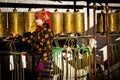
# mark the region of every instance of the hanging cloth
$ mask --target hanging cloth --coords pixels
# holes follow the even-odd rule
[[[52,57],[53,59],[59,55],[64,49],[65,48],[57,47],[52,46]]]

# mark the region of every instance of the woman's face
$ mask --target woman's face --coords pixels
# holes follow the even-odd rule
[[[38,26],[42,26],[43,25],[43,21],[40,19],[36,19],[36,23]]]

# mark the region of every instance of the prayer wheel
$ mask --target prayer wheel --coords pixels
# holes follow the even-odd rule
[[[63,33],[63,13],[61,12],[53,12],[51,15],[51,19],[52,23],[51,26],[52,24],[52,28],[54,35],[55,35]]]
[[[74,15],[75,19],[75,23],[74,21],[75,25],[75,32],[77,33],[81,33],[79,34],[84,33],[85,29],[84,28],[84,13],[76,12]]]
[[[109,13],[109,31],[112,32],[117,32],[118,30],[117,31],[118,27],[118,13],[114,13],[113,12]]]
[[[74,13],[69,11],[64,13],[63,14],[63,23],[64,21],[63,25],[64,33],[69,33],[67,34],[71,33],[74,33],[75,32],[74,23]]]
[[[7,36],[7,13],[5,12],[1,12],[0,10],[0,37],[4,37]]]
[[[99,33],[101,33],[106,32],[107,28],[106,27],[106,20],[105,13],[101,12],[102,13],[97,13],[97,30],[95,30]]]
[[[24,16],[25,24],[25,32],[34,32],[36,30],[37,26],[35,22],[35,18],[36,20],[35,16],[35,12],[31,12],[30,9],[28,12],[24,12]]]
[[[24,31],[25,31],[24,26],[23,12],[17,12],[17,10],[12,11],[14,12],[8,12],[8,28],[9,34],[11,32],[16,34],[23,35]]]
[[[119,33],[120,31],[120,12],[118,14],[119,19],[118,22],[119,20],[118,24],[119,22],[118,29]]]

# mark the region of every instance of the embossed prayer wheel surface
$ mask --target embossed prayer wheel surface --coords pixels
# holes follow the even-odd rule
[[[63,24],[64,26],[63,25],[64,33],[74,33],[75,32],[74,21],[74,13],[72,12],[67,12],[63,13],[63,22],[64,22]]]
[[[79,34],[84,33],[85,29],[84,28],[84,13],[76,12],[74,15],[75,19],[75,23],[74,21],[75,25],[75,32],[77,33],[81,33]]]
[[[100,33],[106,32],[107,28],[106,27],[106,20],[105,13],[97,13],[97,32]]]
[[[118,32],[117,28],[118,30],[118,13],[110,13],[109,16],[109,31],[112,32]]]
[[[24,12],[24,16],[25,24],[25,32],[34,32],[36,30],[37,26],[35,22],[35,18],[36,20],[35,16],[35,12],[27,11],[29,12]]]
[[[23,34],[25,31],[24,25],[23,12],[12,11],[14,12],[9,12],[8,15],[8,27],[9,33],[12,32],[16,34],[23,35]]]
[[[63,33],[63,13],[61,12],[55,12],[51,13],[51,18],[52,24],[52,28],[54,35],[60,34]]]
[[[7,36],[7,12],[0,12],[0,37],[4,37]]]

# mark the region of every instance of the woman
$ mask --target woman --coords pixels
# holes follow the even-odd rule
[[[50,26],[51,28],[50,14],[52,14],[48,11],[42,10],[37,12],[36,13],[36,23],[38,26],[35,32],[36,34],[34,37],[34,45],[37,52],[35,53],[39,55],[40,55],[40,56],[37,61],[36,73],[38,74],[37,79],[38,80],[50,80],[51,74],[50,70],[52,67],[51,68],[52,60],[52,51],[53,35],[53,31],[52,33]]]
[[[35,66],[35,75],[37,79],[34,80],[50,80],[51,74],[51,72],[50,72],[52,68],[51,66],[52,64],[52,51],[53,35],[53,31],[52,33],[50,26],[51,28],[50,14],[52,14],[48,11],[42,10],[37,12],[36,11],[35,17],[36,15],[36,21],[35,21],[37,25],[37,28],[35,32],[31,33],[27,33],[27,37],[26,35],[24,36],[28,38],[23,38],[22,41],[25,42],[29,43],[32,47],[33,45],[33,50],[35,53],[35,58],[34,60],[35,64],[34,62]]]

